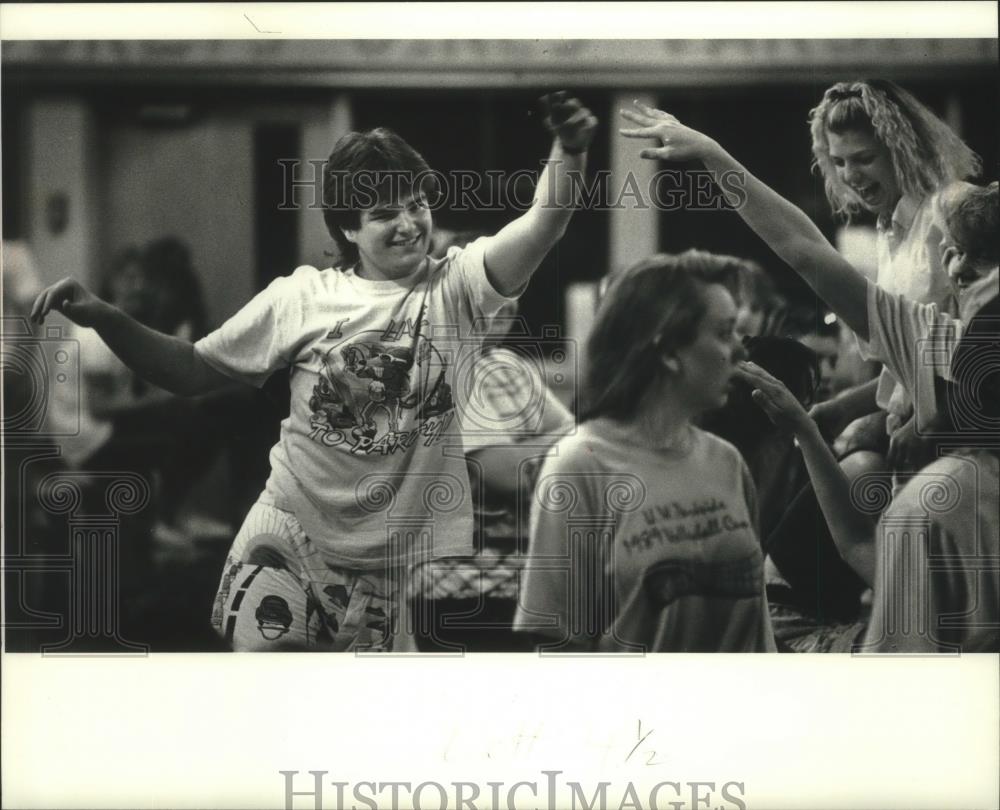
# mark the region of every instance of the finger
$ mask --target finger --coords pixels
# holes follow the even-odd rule
[[[51,308],[51,297],[52,293],[51,289],[48,289],[43,292],[39,298],[39,303],[37,315],[37,321],[39,324],[43,323],[46,316]]]
[[[669,161],[674,159],[674,151],[669,147],[661,147],[659,148],[648,148],[641,150],[639,154],[640,158],[652,160],[660,160]]]
[[[658,122],[654,117],[638,113],[634,111],[626,109],[621,109],[620,112],[621,116],[626,119],[641,126],[652,126]]]
[[[625,137],[638,138],[643,138],[660,137],[657,128],[649,126],[650,127],[628,128],[623,128],[618,131]]]
[[[541,108],[544,118],[551,120],[558,125],[562,117],[562,113],[558,112],[558,108],[565,106],[566,100],[566,91],[554,91],[554,92],[544,95],[539,99],[539,104]]]
[[[633,105],[639,108],[642,112],[651,117],[676,121],[677,119],[672,115],[666,112],[650,106],[636,99],[633,101]]]
[[[559,126],[563,125],[583,109],[568,103],[552,105],[551,110],[550,117],[554,125]]]
[[[775,421],[775,417],[780,415],[780,410],[776,408],[771,400],[767,396],[765,392],[760,389],[754,389],[751,393],[752,400],[757,404],[772,421]]]
[[[583,108],[577,110],[563,121],[559,126],[559,130],[568,129],[572,129],[580,126],[587,120],[589,113]]]
[[[744,374],[749,381],[753,382],[756,387],[763,388],[772,389],[776,380],[760,367],[750,362],[743,362],[736,369],[737,373]]]

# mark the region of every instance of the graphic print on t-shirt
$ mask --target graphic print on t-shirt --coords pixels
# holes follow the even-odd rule
[[[320,364],[317,382],[309,399],[311,439],[332,448],[348,442],[352,453],[364,454],[379,453],[384,455],[407,449],[421,438],[427,447],[439,440],[453,417],[451,387],[446,380],[449,363],[426,335],[430,328],[422,307],[417,319],[390,320],[384,329],[360,332],[343,339],[342,322],[326,336],[323,347],[311,349]],[[401,429],[408,421],[411,412],[417,424],[408,430]]]
[[[655,504],[641,512],[645,527],[623,539],[622,546],[627,554],[657,554],[660,549],[684,546],[689,553],[669,557],[652,562],[642,575],[643,591],[652,602],[665,607],[683,596],[693,595],[735,598],[753,598],[759,595],[762,559],[757,546],[746,547],[741,534],[751,530],[750,522],[719,497],[711,497],[683,502],[675,499]]]

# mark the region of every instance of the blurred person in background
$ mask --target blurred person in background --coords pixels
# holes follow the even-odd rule
[[[127,367],[92,328],[77,330],[81,349],[84,406],[106,438],[79,465],[92,470],[129,470],[143,473],[153,481],[156,520],[152,533],[161,553],[187,554],[193,551],[190,541],[194,535],[230,535],[233,529],[219,516],[183,514],[185,500],[232,437],[232,427],[241,423],[252,407],[232,386],[196,399],[184,399],[145,381]],[[168,236],[151,241],[140,249],[128,247],[115,258],[110,271],[100,287],[101,295],[130,318],[156,332],[186,340],[197,340],[206,333],[206,317],[201,287],[188,247],[178,237]]]
[[[777,290],[770,276],[764,268],[756,262],[741,258],[742,268],[737,277],[737,285],[734,294],[738,305],[737,334],[741,337],[755,337],[763,335],[776,335],[781,333],[784,320],[787,314],[788,302]]]
[[[260,386],[278,370],[290,368],[291,410],[271,455],[271,476],[236,537],[221,578],[211,624],[235,650],[387,650],[412,648],[413,636],[399,585],[414,557],[462,555],[472,547],[472,515],[465,461],[440,447],[456,412],[453,361],[475,319],[492,317],[505,302],[519,297],[547,252],[561,238],[578,202],[571,171],[582,171],[597,121],[578,100],[557,92],[547,98],[546,125],[554,135],[551,157],[538,181],[533,206],[496,233],[434,261],[429,255],[433,225],[425,183],[434,177],[422,157],[398,135],[385,129],[349,133],[337,142],[324,168],[323,217],[344,261],[338,268],[301,267],[271,284],[218,329],[196,343],[150,330],[68,278],[42,292],[32,313],[39,322],[54,308],[81,325],[93,327],[126,365],[144,379],[174,393],[190,396],[216,390],[233,379]],[[456,505],[403,537],[404,548],[392,548],[381,503],[388,489],[403,512],[422,508],[431,482],[457,481]],[[419,545],[432,534],[433,549]]]
[[[694,425],[696,418],[725,404],[743,346],[735,331],[737,308],[729,289],[735,282],[731,259],[693,250],[677,255],[656,254],[615,277],[601,303],[586,347],[579,426],[575,434],[562,439],[548,456],[540,473],[531,517],[530,548],[515,625],[517,631],[532,634],[545,650],[635,652],[775,651],[765,595],[754,483],[746,464],[734,446]]]
[[[797,340],[815,353],[819,364],[819,381],[814,394],[814,403],[824,402],[842,390],[842,380],[838,369],[841,352],[841,331],[839,321],[833,313],[819,312],[800,324],[796,324],[793,330]]]

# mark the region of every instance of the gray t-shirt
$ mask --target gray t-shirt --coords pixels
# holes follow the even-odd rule
[[[763,558],[756,530],[756,506],[752,479],[738,450],[723,440],[694,427],[682,448],[661,450],[642,443],[618,422],[597,418],[580,425],[576,434],[561,440],[548,457],[538,479],[531,521],[531,542],[514,629],[541,633],[555,639],[592,635],[594,651],[697,652],[775,651],[762,574]]]
[[[260,386],[275,370],[290,366],[291,406],[270,456],[272,470],[262,499],[295,514],[307,534],[320,547],[324,562],[335,566],[370,570],[426,557],[468,553],[471,547],[472,523],[468,477],[463,457],[462,416],[469,395],[465,374],[480,347],[483,319],[492,317],[508,299],[496,292],[487,279],[484,262],[485,238],[460,249],[454,247],[443,260],[430,260],[412,276],[394,281],[365,280],[350,271],[299,267],[292,275],[275,280],[227,322],[195,345],[200,356],[224,374]]]

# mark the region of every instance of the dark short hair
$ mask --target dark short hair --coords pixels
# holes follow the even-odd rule
[[[604,416],[621,419],[630,416],[650,385],[659,380],[663,372],[658,356],[664,349],[680,349],[694,341],[706,307],[703,291],[708,284],[719,284],[730,290],[734,288],[736,275],[741,269],[741,260],[697,250],[689,250],[679,255],[657,254],[641,261],[613,280],[600,304],[587,346],[580,395],[581,421]]]
[[[396,190],[404,191],[412,188],[415,182],[423,186],[434,181],[429,168],[423,157],[396,133],[386,128],[378,128],[364,132],[350,132],[337,141],[324,167],[323,182],[323,212],[325,224],[345,263],[352,264],[358,260],[357,246],[347,240],[342,231],[359,229],[361,211],[374,205]]]

